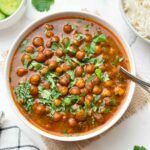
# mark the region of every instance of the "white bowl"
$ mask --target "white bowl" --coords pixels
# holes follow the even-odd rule
[[[119,0],[120,11],[122,16],[123,16],[123,18],[128,26],[129,26],[134,33],[143,40],[149,43],[150,45],[150,40],[147,39],[140,35],[139,33],[133,26],[130,22],[125,13],[123,6],[123,0]]]
[[[10,27],[13,25],[21,18],[25,11],[27,4],[27,0],[22,0],[22,1],[19,7],[12,15],[7,18],[4,19],[0,21],[0,30]]]
[[[65,141],[76,141],[88,139],[103,133],[104,132],[110,128],[120,119],[127,109],[130,103],[134,92],[135,86],[135,85],[132,81],[130,84],[128,93],[124,102],[116,114],[104,126],[100,128],[97,128],[93,130],[86,133],[84,133],[78,136],[67,137],[65,136],[59,136],[45,132],[32,124],[21,114],[16,106],[12,97],[9,85],[9,76],[10,64],[13,56],[16,49],[20,43],[26,36],[29,33],[38,26],[47,21],[52,20],[50,19],[62,18],[65,16],[78,16],[86,18],[91,18],[91,19],[101,23],[101,24],[105,26],[113,32],[118,38],[121,42],[128,56],[130,63],[130,71],[134,76],[135,74],[135,66],[134,61],[130,48],[127,43],[124,39],[116,30],[115,28],[99,17],[88,13],[82,12],[76,12],[70,11],[72,12],[63,12],[52,14],[41,19],[37,21],[36,21],[24,29],[16,39],[10,49],[7,59],[5,69],[5,80],[6,90],[8,91],[8,95],[9,101],[11,106],[22,121],[31,128],[33,129],[42,135],[46,137],[51,138],[56,140]]]

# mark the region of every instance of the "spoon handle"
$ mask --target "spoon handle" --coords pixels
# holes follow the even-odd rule
[[[133,81],[138,84],[144,89],[148,92],[150,93],[150,89],[149,86],[150,88],[150,83],[144,81],[138,78],[130,73],[125,69],[122,67],[120,67],[120,71],[123,73],[129,78]]]

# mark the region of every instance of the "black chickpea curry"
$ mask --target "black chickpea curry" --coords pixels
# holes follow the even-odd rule
[[[120,73],[118,69],[120,65],[129,70],[129,60],[120,42],[112,32],[100,24],[88,19],[77,17],[67,17],[50,21],[40,26],[30,33],[22,42],[14,54],[11,65],[10,78],[10,86],[14,100],[19,110],[21,111],[25,118],[41,129],[47,132],[61,135],[63,134],[72,135],[86,132],[101,126],[111,119],[111,118],[118,109],[125,98],[129,82],[124,75]]]

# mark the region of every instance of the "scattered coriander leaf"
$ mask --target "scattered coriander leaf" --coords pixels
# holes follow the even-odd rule
[[[56,51],[59,47],[58,43],[54,42],[52,42],[51,49],[54,51]]]
[[[34,99],[30,93],[30,89],[31,85],[30,86],[29,82],[21,82],[15,89],[15,93],[18,101],[23,103],[24,108],[30,113],[32,110],[33,101]]]
[[[74,24],[71,25],[71,26],[73,30],[77,30],[78,26]]]
[[[79,33],[79,35],[78,33],[76,38],[78,41],[82,41],[86,36],[83,34]]]
[[[104,73],[103,74],[103,81],[105,82],[109,80],[110,80],[109,77],[108,73],[106,72]]]
[[[124,59],[124,57],[119,57],[121,56],[117,55],[112,63],[112,65],[116,65],[114,66],[118,65],[118,63],[122,62]]]
[[[102,81],[103,81],[103,74],[101,69],[99,68],[95,70],[95,73],[98,78]]]
[[[54,0],[32,0],[32,4],[35,8],[37,10],[41,12],[46,11],[47,11],[51,8],[50,7],[54,2]]]
[[[84,28],[85,31],[89,31],[92,27],[92,25],[88,24],[87,23],[84,27]]]
[[[88,82],[92,81],[95,77],[95,75],[91,75],[86,81]]]
[[[22,53],[25,52],[25,48],[29,45],[29,40],[24,40],[21,44],[19,48],[19,49]]]
[[[104,42],[108,39],[107,38],[104,34],[103,34],[96,36],[93,40],[93,42],[97,43],[100,42]]]
[[[32,61],[28,67],[28,69],[35,69],[33,70],[38,71],[42,69],[43,65],[42,63],[39,63],[35,61]]]

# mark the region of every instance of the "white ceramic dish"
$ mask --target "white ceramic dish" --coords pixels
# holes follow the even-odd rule
[[[0,30],[10,27],[13,25],[21,18],[25,11],[27,4],[27,0],[22,0],[22,1],[19,7],[14,14],[13,14],[7,18],[5,18],[5,19],[0,21]]]
[[[131,82],[127,96],[125,101],[114,117],[112,117],[112,119],[101,128],[98,128],[94,130],[87,133],[82,134],[78,136],[74,136],[70,137],[53,135],[45,132],[41,130],[35,126],[25,119],[23,115],[21,114],[17,108],[11,95],[9,84],[9,76],[10,64],[13,56],[16,49],[20,43],[24,38],[29,33],[36,27],[49,20],[63,17],[70,16],[78,16],[91,19],[101,23],[101,24],[105,26],[113,32],[120,40],[125,49],[128,56],[130,63],[131,74],[135,75],[135,66],[134,61],[130,48],[122,36],[109,24],[108,23],[97,16],[88,13],[78,12],[61,12],[59,13],[52,14],[41,19],[33,23],[24,29],[16,39],[11,47],[6,61],[5,72],[5,81],[6,89],[8,92],[8,96],[10,104],[13,109],[22,121],[31,128],[42,135],[46,137],[51,138],[56,140],[65,141],[76,141],[83,140],[94,137],[95,136],[101,134],[113,126],[122,116],[124,114],[130,103],[134,92],[135,86],[136,85],[132,82]]]
[[[120,9],[121,15],[122,15],[124,20],[125,20],[126,23],[136,35],[142,39],[150,44],[150,40],[147,39],[140,35],[138,31],[134,28],[128,19],[124,11],[123,5],[123,1],[125,0],[119,0]]]

